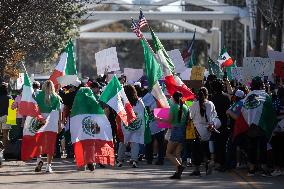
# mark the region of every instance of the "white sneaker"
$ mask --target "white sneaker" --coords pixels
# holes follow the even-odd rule
[[[138,166],[136,162],[134,161],[133,160],[132,167],[133,168],[137,168]]]
[[[279,170],[275,170],[270,174],[274,177],[283,175],[281,174],[283,173]]]
[[[53,171],[51,165],[52,164],[47,164],[45,172],[48,173],[53,173]]]

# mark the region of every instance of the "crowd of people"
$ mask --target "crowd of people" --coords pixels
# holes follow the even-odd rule
[[[205,174],[211,174],[213,169],[222,172],[238,168],[248,168],[248,176],[252,176],[258,173],[264,176],[277,176],[284,175],[284,148],[280,145],[284,144],[284,89],[282,81],[268,82],[259,77],[253,78],[249,87],[234,81],[229,81],[226,77],[219,79],[214,75],[209,75],[201,89],[194,89],[196,98],[189,107],[182,99],[182,93],[176,91],[172,97],[167,96],[170,107],[168,119],[155,117],[153,112],[157,105],[153,96],[141,82],[127,82],[127,78],[122,75],[119,79],[128,99],[141,123],[135,125],[126,127],[118,123],[116,112],[106,104],[100,102],[111,125],[116,157],[116,166],[121,167],[125,165],[127,159],[126,154],[130,154],[130,166],[137,169],[140,161],[144,161],[148,164],[163,166],[166,158],[176,167],[171,179],[180,179],[184,169],[192,166],[193,170],[189,175],[194,176],[200,176],[204,164]],[[55,92],[53,83],[48,80],[42,86],[37,82],[33,83],[35,99],[39,102],[46,102],[39,105],[41,112],[48,113],[55,109],[62,109],[61,123],[59,127],[54,155],[47,154],[47,172],[52,172],[51,164],[53,158],[74,158],[74,151],[72,145],[70,133],[70,114],[76,93],[83,87],[89,87],[98,102],[103,88],[107,85],[106,76],[91,80],[84,84],[66,86]],[[253,122],[248,129],[236,136],[233,131],[239,126],[240,115],[245,117],[243,108],[260,105],[257,94],[266,94],[270,100],[266,100],[264,106],[269,106],[271,112],[277,116],[277,124],[271,123],[272,134],[268,136],[264,130]],[[7,83],[2,83],[0,89],[0,126],[2,137],[1,149],[7,148],[9,141],[20,139],[23,135],[24,117],[17,113],[17,127],[12,127],[6,124],[9,102],[13,97],[9,95],[9,88]],[[145,135],[138,128],[145,127],[148,123],[151,133],[151,141],[146,141],[137,136]],[[18,108],[21,98],[21,90],[12,105],[13,110]],[[40,171],[44,163],[40,155],[37,159],[36,172]],[[157,127],[158,121],[169,123],[172,127],[168,129]],[[86,165],[89,170],[93,171],[95,166],[92,162]],[[16,128],[13,135],[8,133]],[[254,114],[261,114],[264,112],[257,112]],[[99,164],[100,168],[106,165]],[[157,161],[153,162],[156,156]]]

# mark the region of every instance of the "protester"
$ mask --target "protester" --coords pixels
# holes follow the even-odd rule
[[[61,99],[59,95],[56,94],[54,85],[51,80],[47,80],[43,85],[42,90],[37,95],[35,99],[37,101],[40,111],[45,118],[54,110],[60,110]],[[46,169],[45,171],[50,173],[53,172],[51,165],[53,157],[53,153],[51,154],[47,154],[47,164]],[[35,169],[35,172],[40,172],[43,165],[43,162],[40,155],[37,159],[37,165]],[[45,138],[41,139],[42,140],[49,140],[51,139]],[[60,116],[61,114],[60,112],[59,114],[59,120],[61,120]],[[45,143],[44,141],[41,142]]]
[[[143,101],[138,97],[137,92],[134,87],[130,85],[125,85],[127,86],[124,86],[125,93],[137,117],[136,120],[131,123],[127,126],[125,126],[121,121],[121,129],[123,136],[122,142],[119,143],[118,158],[117,157],[118,163],[118,167],[121,167],[124,159],[124,154],[126,150],[126,146],[129,142],[130,143],[131,151],[131,164],[133,168],[137,168],[138,166],[139,144],[143,144],[143,145],[148,142],[144,137],[145,135],[146,127],[148,127],[147,116],[147,114]]]
[[[199,88],[198,97],[198,101],[194,101],[190,109],[191,117],[193,121],[194,126],[196,129],[197,135],[196,139],[192,143],[191,149],[192,151],[192,162],[194,166],[194,169],[190,176],[200,176],[200,166],[204,159],[207,169],[205,174],[210,174],[212,170],[213,162],[210,162],[209,142],[212,132],[216,132],[216,130],[220,125],[220,121],[217,117],[217,113],[213,102],[208,100],[208,91],[205,87]]]
[[[167,120],[160,118],[157,119],[164,122],[167,122],[171,124],[171,135],[168,143],[167,148],[166,154],[170,161],[174,164],[176,168],[176,172],[169,178],[172,179],[181,179],[181,176],[183,171],[185,167],[182,166],[181,153],[182,149],[182,145],[184,141],[185,137],[185,126],[187,122],[188,118],[188,110],[187,106],[183,103],[182,98],[182,94],[178,91],[173,94],[173,99],[172,97],[173,102],[170,107],[169,119]]]
[[[7,147],[9,139],[9,131],[11,128],[11,126],[7,124],[6,125],[7,119],[8,114],[9,100],[13,98],[8,94],[8,84],[3,82],[2,81],[0,88],[0,129],[2,133],[3,137],[3,143],[4,149]]]

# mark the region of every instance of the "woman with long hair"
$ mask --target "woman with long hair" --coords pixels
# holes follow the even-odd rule
[[[49,80],[48,80],[43,84],[42,88],[42,92],[41,90],[37,95],[35,99],[36,100],[39,107],[40,111],[45,119],[47,118],[49,114],[53,111],[59,111],[59,118],[58,123],[60,123],[61,117],[61,113],[60,109],[61,103],[61,99],[59,95],[55,92],[55,88],[53,82]],[[47,156],[47,161],[46,172],[52,172],[51,163],[53,158],[54,152],[52,153],[48,153]],[[35,172],[40,172],[43,165],[43,162],[40,155],[37,159],[37,165],[35,169]],[[48,144],[43,140],[53,140],[53,139],[47,138],[45,137],[41,139],[40,143],[43,144]],[[40,154],[45,153],[47,152],[43,152],[43,146],[39,146],[39,148]],[[56,142],[54,141],[54,147]],[[55,136],[54,140],[56,140]]]
[[[191,146],[192,154],[192,162],[194,166],[194,171],[189,175],[194,176],[201,176],[199,168],[204,158],[207,166],[209,165],[210,152],[209,151],[209,141],[212,132],[219,132],[215,129],[221,125],[220,121],[217,117],[217,113],[214,104],[208,100],[208,90],[204,87],[200,87],[198,94],[198,101],[194,101],[190,109],[191,118],[196,129],[197,135],[196,139],[192,143],[192,148]],[[206,172],[207,174],[211,172],[211,166],[207,171]]]
[[[133,168],[137,168],[139,149],[139,145],[141,144],[143,145],[148,142],[144,137],[145,135],[147,124],[147,120],[145,119],[145,115],[148,115],[147,114],[143,101],[138,97],[136,89],[132,86],[131,85],[128,85],[124,86],[125,93],[136,115],[136,120],[135,120],[127,126],[120,122],[118,129],[120,134],[121,130],[123,134],[123,138],[121,134],[119,138],[120,140],[118,152],[118,167],[121,167],[124,159],[124,155],[126,148],[126,144],[130,143],[131,151],[131,160],[132,166]]]
[[[180,179],[184,168],[182,165],[181,155],[182,147],[185,137],[185,127],[189,116],[188,115],[188,110],[187,106],[183,103],[182,98],[182,93],[176,91],[173,95],[172,99],[173,103],[172,102],[170,106],[169,119],[167,120],[160,118],[156,118],[161,121],[170,123],[171,125],[171,134],[167,147],[166,155],[169,160],[176,166],[176,172],[169,178],[172,179]]]

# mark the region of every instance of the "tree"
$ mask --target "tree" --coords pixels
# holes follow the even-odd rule
[[[15,61],[15,56],[19,59],[19,52],[21,55],[21,59],[30,62],[27,60],[40,61],[52,57],[55,52],[62,49],[67,40],[78,34],[78,27],[80,19],[79,19],[84,13],[83,6],[89,3],[99,3],[102,1],[74,0],[0,0],[0,39],[1,43],[0,48],[0,80],[7,80],[10,76],[9,65],[11,68],[11,62]]]

